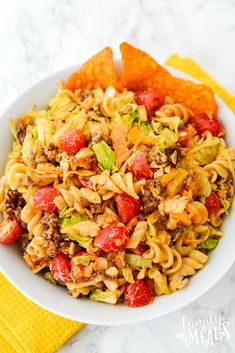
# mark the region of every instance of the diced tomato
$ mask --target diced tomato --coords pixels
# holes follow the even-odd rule
[[[148,250],[148,246],[145,244],[141,243],[139,244],[138,244],[137,248],[133,249],[134,248],[126,249],[127,254],[128,253],[132,253],[133,254],[142,256],[144,252]]]
[[[124,300],[125,304],[131,307],[138,307],[143,306],[149,304],[153,301],[154,296],[153,292],[151,288],[146,282],[146,281],[142,279],[143,280],[139,280],[134,283],[128,283],[125,288],[124,295]]]
[[[55,210],[56,206],[53,201],[57,196],[61,195],[60,191],[53,187],[49,186],[38,190],[34,193],[33,198],[35,204],[38,209],[48,212],[52,212]]]
[[[164,104],[165,96],[161,90],[154,88],[150,88],[150,89],[142,91],[136,91],[135,94],[135,99],[138,105],[144,105],[146,109],[148,117],[154,116],[155,112]]]
[[[13,219],[2,219],[0,222],[0,242],[3,243],[14,243],[19,237],[21,233],[21,228],[19,223],[17,219],[15,218]]]
[[[86,137],[81,130],[75,129],[74,129],[64,134],[61,140],[61,148],[70,155],[74,155],[79,152],[79,150],[87,145],[87,139]]]
[[[179,137],[178,142],[181,146],[182,147],[186,147],[188,143],[189,139],[189,135],[188,134],[187,129],[188,128],[182,127],[179,132]]]
[[[209,214],[213,213],[217,213],[220,210],[221,206],[220,200],[218,196],[215,192],[213,192],[206,198],[205,203],[205,205]]]
[[[213,136],[218,136],[220,132],[222,132],[223,131],[222,126],[220,122],[217,118],[209,118],[207,114],[206,113],[202,113],[198,116],[194,117],[190,119],[190,121],[196,130],[198,134],[202,134],[206,131],[210,131]]]
[[[127,244],[129,238],[129,234],[127,230],[124,226],[115,224],[116,225],[111,225],[104,229],[98,233],[95,239],[95,246],[101,249],[106,252],[116,252],[121,250],[124,249]]]
[[[148,165],[147,159],[145,153],[143,152],[139,152],[139,153],[135,155],[135,156],[132,160],[130,165],[128,169],[136,178],[144,178],[149,179],[152,177],[152,173]]]
[[[126,194],[116,194],[115,197],[114,197],[117,204],[117,206],[118,212],[122,222],[125,222],[123,223],[130,221],[133,217],[137,215],[141,207],[141,202],[139,199],[137,200],[130,196]]]
[[[83,184],[81,185],[85,187],[93,190],[93,185],[91,181],[90,182],[89,178],[80,178],[79,181],[80,179],[80,183]]]
[[[66,255],[59,251],[53,259],[51,265],[51,272],[53,276],[58,282],[63,283],[69,282],[70,280],[71,263],[69,259]]]

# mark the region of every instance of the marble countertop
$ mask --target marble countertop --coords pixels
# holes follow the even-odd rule
[[[39,1],[23,0],[0,0],[0,94],[1,110],[24,89],[37,80],[52,72],[67,66],[81,62],[105,46],[110,45],[118,56],[118,46],[121,41],[125,40],[145,50],[163,62],[171,53],[176,52],[183,56],[191,56],[226,88],[235,94],[235,0],[147,0],[135,0],[131,2],[127,0],[112,1],[108,0],[43,0]],[[235,264],[224,278],[210,291],[191,305],[166,317],[144,323],[119,327],[103,327],[88,325],[77,334],[60,349],[60,353],[103,353],[184,352],[235,352]],[[200,336],[197,327],[200,320],[205,323],[206,329],[204,336]]]

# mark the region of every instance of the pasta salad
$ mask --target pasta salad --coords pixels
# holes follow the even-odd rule
[[[23,257],[34,273],[41,273],[50,283],[64,286],[73,297],[88,297],[92,300],[113,304],[124,302],[127,306],[136,307],[151,303],[155,297],[182,289],[188,282],[189,278],[206,264],[209,252],[215,248],[223,234],[220,228],[232,202],[234,193],[235,148],[228,147],[224,139],[224,130],[217,116],[208,111],[199,112],[185,100],[185,105],[166,93],[164,89],[156,87],[129,89],[128,85],[120,88],[116,84],[96,87],[70,86],[71,80],[64,84],[60,83],[57,92],[43,109],[32,107],[26,114],[19,117],[15,123],[10,119],[10,128],[14,137],[13,147],[0,184],[0,210],[3,216],[0,225],[0,242],[5,243],[17,242],[22,251]]]

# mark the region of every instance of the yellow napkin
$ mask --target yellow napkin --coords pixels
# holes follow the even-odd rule
[[[12,286],[4,276],[0,272],[0,353],[53,353],[61,346],[78,330],[84,325],[84,324],[63,318],[51,313],[35,304],[25,297]]]
[[[198,66],[198,64],[190,58],[184,57],[186,58],[182,58],[176,54],[172,54],[165,62],[165,64],[186,73],[207,85],[224,101],[231,110],[235,113],[235,97],[226,90],[215,81],[214,79]]]
[[[53,314],[41,308],[26,298],[21,294],[0,274],[0,353],[53,353],[78,330],[83,326],[83,324],[68,320]],[[181,58],[175,54],[167,59],[165,64],[178,69],[192,76],[211,87],[230,108],[235,113],[235,96],[232,95],[217,83],[190,58]]]

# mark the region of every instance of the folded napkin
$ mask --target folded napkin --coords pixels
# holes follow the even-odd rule
[[[4,276],[0,272],[0,353],[50,353],[54,352],[62,345],[78,330],[84,325],[84,324],[63,318],[51,313],[35,304],[25,297],[12,286]]]
[[[54,353],[67,340],[77,331],[83,326],[83,324],[62,318],[43,309],[33,303],[17,291],[7,280],[1,273],[0,276],[0,353]],[[165,64],[178,69],[188,74],[211,87],[214,92],[226,103],[233,112],[235,112],[235,96],[233,96],[217,83],[190,58],[181,58],[175,54],[166,59]]]

